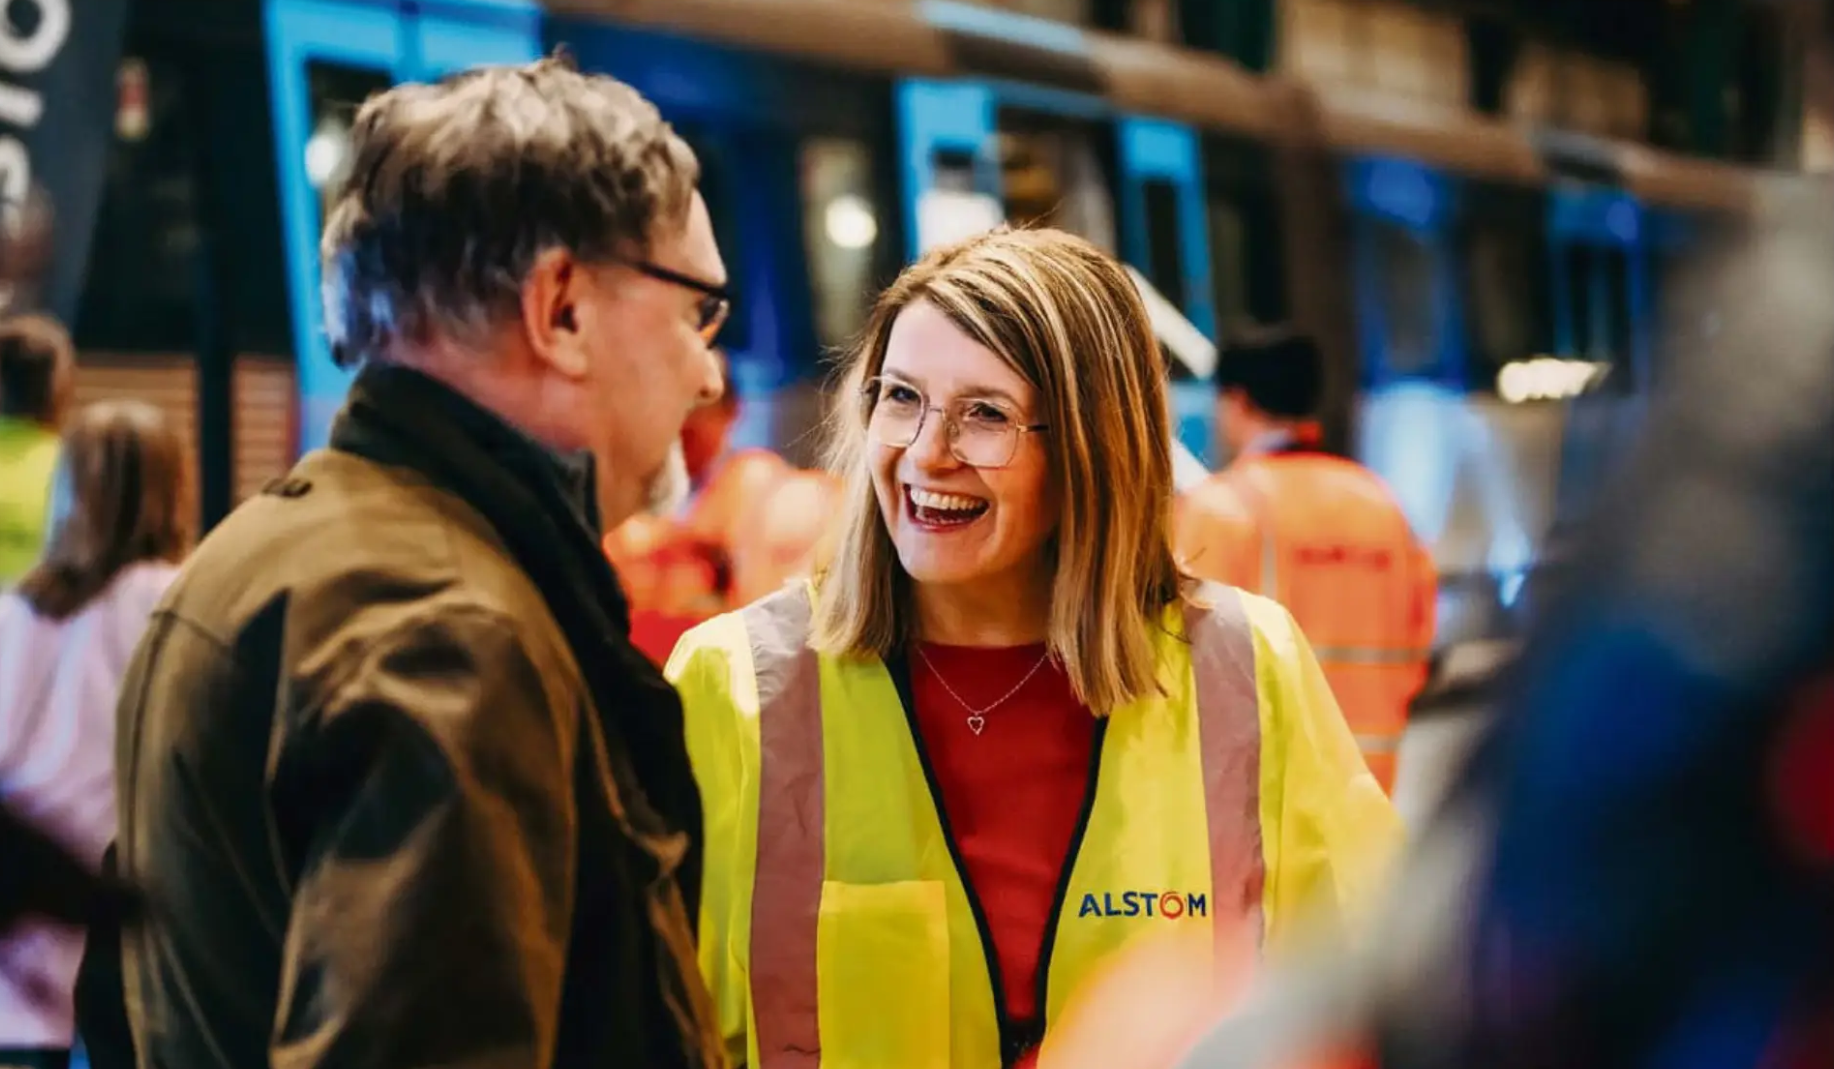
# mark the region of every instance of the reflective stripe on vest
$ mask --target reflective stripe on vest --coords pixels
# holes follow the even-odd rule
[[[1228,714],[1238,708],[1257,709],[1259,700],[1252,633],[1238,591],[1218,584],[1206,584],[1202,593],[1211,606],[1209,611],[1187,604],[1185,614],[1197,698],[1213,891],[1220,898],[1232,874],[1247,872],[1247,913],[1259,947],[1265,935],[1260,898],[1265,883],[1264,856],[1260,839],[1260,717],[1234,717]],[[1228,937],[1227,925],[1214,924],[1219,943]],[[1216,917],[1226,916],[1219,899]]]
[[[825,793],[823,719],[818,655],[807,644],[812,609],[804,586],[759,601],[741,611],[750,642],[759,702],[759,778],[757,848],[751,911],[750,990],[760,1069],[815,1069],[820,1063],[818,933],[825,869]],[[1224,942],[1242,937],[1241,919],[1253,933],[1257,952],[1265,933],[1261,899],[1266,873],[1260,831],[1260,729],[1253,635],[1237,590],[1207,583],[1202,594],[1212,607],[1185,606],[1199,727],[1212,888],[1215,904],[1211,914],[1221,962],[1232,960],[1220,950]],[[1240,895],[1240,911],[1224,908],[1225,895]]]
[[[807,645],[812,607],[806,596],[777,595],[752,604],[742,611],[751,646],[759,700],[760,766],[756,869],[754,873],[751,930],[751,988],[761,1069],[815,1069],[820,1059],[817,968],[818,924],[824,874],[824,793],[822,715],[817,654]]]

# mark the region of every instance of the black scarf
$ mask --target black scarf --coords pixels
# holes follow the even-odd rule
[[[616,575],[602,550],[591,457],[561,458],[473,402],[429,377],[400,367],[373,364],[359,375],[331,431],[330,446],[383,464],[412,470],[477,510],[502,539],[518,566],[535,584],[566,637],[600,718],[618,794],[633,830],[644,837],[679,840],[683,855],[677,875],[689,919],[697,915],[700,884],[702,810],[685,745],[682,707],[676,691],[629,641],[629,608]]]

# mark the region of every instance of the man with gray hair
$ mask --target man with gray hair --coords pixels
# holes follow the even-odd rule
[[[550,60],[400,87],[368,100],[354,118],[352,175],[328,214],[323,243],[325,322],[339,360],[361,368],[329,443],[228,518],[196,551],[142,641],[122,694],[118,763],[121,871],[154,901],[149,921],[122,942],[127,1003],[141,1066],[701,1067],[723,1061],[694,957],[702,817],[674,692],[628,641],[628,611],[598,538],[649,501],[688,412],[720,389],[711,343],[728,309],[725,276],[689,148],[629,86]]]

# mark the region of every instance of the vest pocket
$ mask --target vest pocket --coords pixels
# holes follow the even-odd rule
[[[828,881],[823,886],[817,942],[819,1025],[823,1069],[948,1069],[950,1042],[948,909],[942,881],[913,881],[883,884],[856,884]]]

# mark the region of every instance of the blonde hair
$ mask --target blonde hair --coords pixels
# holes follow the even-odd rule
[[[817,578],[819,593],[812,640],[817,649],[833,655],[886,657],[911,639],[910,581],[900,565],[874,495],[866,430],[871,405],[863,386],[880,372],[894,322],[905,308],[922,299],[941,311],[965,334],[997,355],[1036,388],[1053,477],[1062,488],[1063,513],[1049,549],[1056,559],[1048,641],[1082,701],[1100,715],[1158,688],[1155,631],[1185,585],[1170,548],[1172,473],[1168,403],[1160,350],[1142,300],[1124,269],[1088,242],[1057,230],[1001,230],[932,253],[910,267],[881,295],[846,366],[842,395],[833,415],[829,467],[845,480],[836,539]]]

